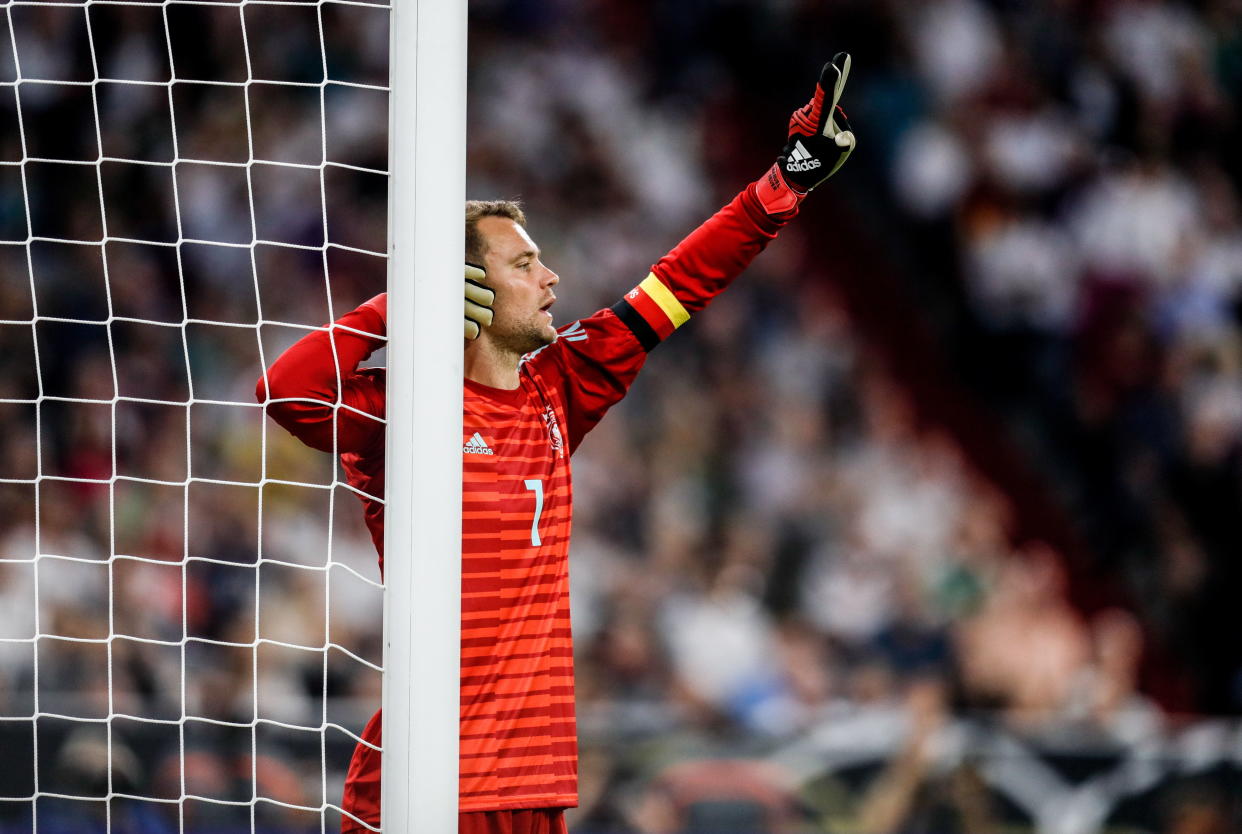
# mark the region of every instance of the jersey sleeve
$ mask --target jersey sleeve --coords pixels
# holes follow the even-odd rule
[[[777,216],[768,216],[755,191],[759,183],[752,183],[729,203],[695,230],[655,264],[648,277],[611,308],[648,352],[726,288],[776,236],[782,226],[796,215],[797,209]]]
[[[737,277],[795,215],[797,210],[774,217],[767,215],[752,184],[660,259],[646,279],[611,307],[563,328],[556,342],[528,358],[534,368],[559,374],[565,399],[570,451],[575,450],[585,436],[626,392],[644,363],[648,352],[705,306]]]
[[[328,327],[308,334],[285,351],[257,382],[256,397],[275,421],[309,446],[324,451],[341,453],[365,451],[384,438],[384,374],[373,369],[359,369],[359,365],[386,342],[386,295],[381,294],[343,316]]]
[[[559,331],[557,341],[527,356],[526,363],[530,369],[561,390],[564,400],[568,448],[572,455],[585,436],[626,393],[646,359],[647,351],[635,338],[632,332],[611,309],[604,309],[588,317],[572,323]]]

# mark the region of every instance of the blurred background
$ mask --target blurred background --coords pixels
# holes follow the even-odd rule
[[[570,816],[575,834],[729,832],[1224,834],[1242,829],[1242,325],[1242,2],[898,0],[473,0],[471,8],[468,197],[522,199],[547,263],[561,275],[558,323],[611,304],[691,228],[767,169],[827,57],[848,49],[855,65],[844,100],[859,150],[733,288],[655,352],[633,390],[576,454],[576,530],[572,552],[583,805]],[[291,341],[384,289],[387,10],[359,5],[171,5],[5,6],[10,50],[0,49],[0,401],[0,832],[31,831],[37,775],[39,831],[333,831],[337,804],[352,741],[379,699],[378,569],[356,502],[330,460],[285,437],[253,402],[254,380]]]

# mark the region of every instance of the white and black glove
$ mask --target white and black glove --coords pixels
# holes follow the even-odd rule
[[[794,208],[809,191],[821,184],[840,168],[855,148],[855,138],[844,112],[838,104],[850,72],[851,59],[848,53],[841,52],[823,66],[815,91],[810,101],[791,115],[786,142],[776,162],[760,182],[758,194],[769,214],[781,214]]]

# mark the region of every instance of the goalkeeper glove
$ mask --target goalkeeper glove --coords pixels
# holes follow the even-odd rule
[[[486,271],[481,267],[467,263],[464,267],[465,287],[465,339],[474,340],[479,336],[482,328],[491,324],[493,320],[493,306],[495,293],[481,283],[486,277]]]
[[[790,119],[788,139],[776,162],[758,184],[758,196],[769,214],[778,214],[793,210],[808,192],[827,179],[841,167],[855,147],[855,138],[843,111],[838,104],[850,71],[851,61],[849,54],[841,52],[822,68],[815,92],[808,104],[793,113]]]

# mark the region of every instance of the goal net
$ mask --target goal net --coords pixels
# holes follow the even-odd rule
[[[263,371],[288,345],[386,288],[390,5],[362,2],[14,2],[0,19],[0,832],[339,831],[343,775],[361,728],[381,701],[383,590],[358,500],[333,456],[311,452],[267,420],[254,392]]]

